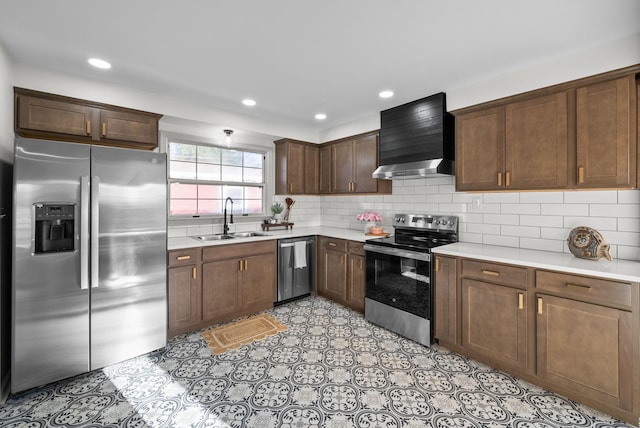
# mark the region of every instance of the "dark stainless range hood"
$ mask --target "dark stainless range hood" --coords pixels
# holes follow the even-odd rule
[[[446,111],[446,97],[444,93],[439,93],[428,97],[386,110],[381,112],[381,124],[379,146],[379,167],[372,173],[373,178],[384,179],[401,179],[447,175],[453,175],[455,170],[454,117]]]

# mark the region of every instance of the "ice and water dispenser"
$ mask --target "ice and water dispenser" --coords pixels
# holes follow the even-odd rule
[[[35,211],[35,253],[37,254],[74,251],[75,204],[71,203],[34,203]]]

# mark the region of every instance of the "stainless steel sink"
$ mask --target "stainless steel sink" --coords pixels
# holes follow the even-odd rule
[[[195,236],[192,238],[202,241],[212,241],[229,239],[233,239],[236,237],[229,234],[225,235],[226,234],[216,234],[212,235],[207,235]]]
[[[248,237],[267,236],[271,236],[267,233],[261,232],[235,232],[230,234],[236,237]]]
[[[229,234],[217,234],[207,235],[193,236],[192,238],[202,241],[214,241],[230,239],[239,238],[253,237],[264,236],[271,236],[267,233],[261,232],[236,232]]]

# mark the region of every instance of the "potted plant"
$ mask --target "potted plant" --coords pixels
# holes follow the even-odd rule
[[[282,217],[282,213],[284,209],[284,207],[281,202],[276,202],[271,206],[271,210],[273,214],[273,218],[279,221],[280,221]]]

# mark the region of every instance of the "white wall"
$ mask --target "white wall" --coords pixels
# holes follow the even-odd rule
[[[556,84],[557,84],[640,63],[640,33],[636,34],[566,56],[560,57],[543,63],[533,64],[525,68],[507,71],[503,74],[490,79],[466,83],[457,87],[441,88],[447,95],[447,109],[450,111]],[[364,118],[332,128],[324,130],[320,133],[320,143],[369,131],[380,127],[379,113],[375,115]],[[426,97],[432,94],[422,94]]]
[[[13,94],[12,63],[3,46],[0,43],[0,136],[0,159],[12,163],[13,161]]]
[[[255,133],[280,137],[284,136],[307,141],[317,142],[318,138],[317,132],[283,123],[267,122],[193,103],[171,97],[107,83],[94,80],[85,79],[38,68],[23,64],[16,64],[14,74],[14,86],[47,92],[109,104],[158,113],[167,116],[167,121],[184,119],[191,121],[217,125],[223,127]]]

